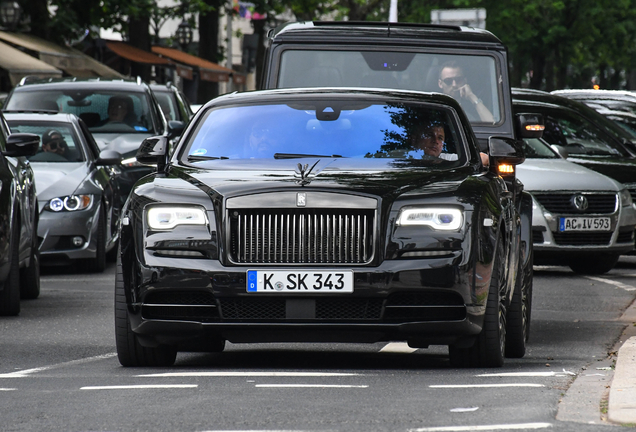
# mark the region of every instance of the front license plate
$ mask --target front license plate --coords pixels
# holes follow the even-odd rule
[[[317,271],[287,270],[277,270],[273,271],[265,270],[248,270],[247,275],[247,292],[272,293],[353,293],[353,272],[349,270]]]
[[[559,220],[559,232],[578,231],[611,231],[610,217],[561,217]]]

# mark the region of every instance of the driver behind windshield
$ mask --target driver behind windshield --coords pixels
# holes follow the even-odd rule
[[[42,139],[42,152],[55,153],[61,156],[65,156],[66,151],[67,153],[68,146],[61,133],[54,129],[49,129],[43,134]]]
[[[108,117],[100,123],[100,126],[112,123],[125,123],[133,127],[137,122],[134,110],[133,100],[128,96],[120,95],[110,96],[108,104]]]

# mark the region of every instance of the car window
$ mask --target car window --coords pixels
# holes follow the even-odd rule
[[[209,110],[199,122],[194,133],[190,137],[181,156],[188,161],[215,159],[250,159],[269,158],[282,159],[310,156],[356,158],[389,158],[419,160],[431,160],[444,166],[460,164],[466,162],[466,151],[449,110],[412,105],[392,105],[335,101],[317,101],[298,103],[230,107]],[[437,146],[438,154],[433,156],[430,150],[431,146]]]
[[[560,158],[549,146],[546,142],[540,139],[536,138],[529,138],[523,139],[524,149],[524,153],[526,158],[533,159],[558,159]]]
[[[153,117],[151,113],[149,96],[144,92],[92,91],[76,89],[72,90],[46,90],[14,92],[8,102],[5,110],[47,109],[75,114],[85,121],[91,132],[112,133],[154,133]],[[114,117],[112,110],[109,114],[109,107],[121,106],[120,113],[126,111],[120,118]],[[45,104],[51,107],[42,108]]]
[[[607,133],[583,117],[566,111],[544,113],[545,121],[545,128],[543,137],[548,143],[565,147],[570,155],[585,156],[629,156],[628,152],[610,138]]]
[[[306,87],[362,87],[391,88],[432,92],[442,92],[440,74],[443,69],[451,65],[461,70],[462,82],[458,84],[463,88],[468,85],[478,100],[482,102],[495,119],[487,123],[498,123],[502,120],[501,91],[498,84],[498,75],[495,59],[488,55],[456,55],[378,51],[345,51],[289,49],[282,53],[277,88]],[[457,95],[452,95],[457,98],[472,123],[484,123],[475,106]]]
[[[154,93],[161,108],[165,116],[168,121],[175,120],[181,120],[179,111],[174,97],[170,93],[160,92],[155,91]]]
[[[9,125],[13,133],[32,133],[40,136],[40,148],[36,154],[27,158],[33,162],[78,162],[86,160],[81,146],[71,124],[67,123],[53,122],[38,122],[28,121],[8,120]],[[54,148],[50,144],[47,149],[52,151],[45,151],[46,145],[49,141],[54,141]],[[57,139],[61,134],[61,140]]]

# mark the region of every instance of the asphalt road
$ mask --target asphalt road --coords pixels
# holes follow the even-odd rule
[[[449,365],[446,346],[414,350],[403,344],[318,344],[228,345],[223,354],[180,354],[173,368],[122,368],[117,361],[114,344],[113,303],[114,265],[99,275],[73,273],[66,269],[44,270],[40,299],[23,303],[20,317],[0,318],[0,431],[390,431],[533,430],[584,431],[614,430],[618,428],[603,421],[603,403],[612,376],[613,348],[626,324],[618,319],[636,297],[636,257],[626,257],[612,272],[597,278],[577,276],[566,268],[535,267],[532,329],[527,357],[509,360],[501,369],[454,369]],[[577,384],[586,380],[594,382],[585,388]]]

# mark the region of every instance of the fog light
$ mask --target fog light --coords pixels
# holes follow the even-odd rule
[[[81,236],[75,236],[71,239],[73,246],[78,247],[82,246],[84,243],[84,238]]]

